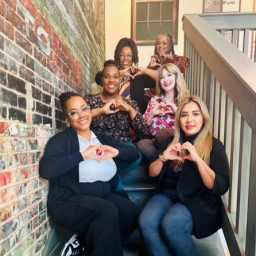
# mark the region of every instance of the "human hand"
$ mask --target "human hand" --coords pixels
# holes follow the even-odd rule
[[[162,157],[161,157],[163,161],[173,160],[177,160],[182,162],[184,161],[182,157],[179,154],[179,153],[181,150],[181,145],[182,144],[178,143],[172,146],[167,147],[167,149],[163,152]]]
[[[196,148],[191,143],[187,141],[188,142],[183,143],[181,147],[181,152],[183,152],[183,157],[182,155],[183,160],[187,160],[186,159],[191,161],[196,162],[201,159],[197,152]]]
[[[148,68],[152,68],[159,67],[161,66],[159,58],[157,55],[153,55],[152,57],[151,55],[151,60],[148,66]]]
[[[166,103],[164,107],[163,106],[164,111],[164,115],[169,114],[175,114],[177,110],[177,106],[173,103]]]
[[[127,68],[120,70],[120,76],[125,77],[131,77],[133,80],[135,72],[133,68],[134,67],[127,67]]]
[[[116,107],[115,112],[122,111],[124,111],[129,112],[132,108],[132,106],[130,105],[120,97],[120,98],[116,100],[115,105]]]
[[[151,111],[150,112],[151,116],[154,116],[152,117],[159,115],[157,116],[161,116],[164,115],[165,109],[164,111],[165,104],[162,102],[158,103],[160,104],[155,104],[155,105]]]
[[[116,149],[112,147],[105,145],[90,145],[85,151],[81,152],[82,156],[83,156],[84,160],[89,159],[93,159],[99,162],[100,162],[108,158],[112,158],[117,156],[119,153],[120,152]]]
[[[135,67],[137,66],[133,67],[132,67],[130,71],[131,75],[130,77],[133,79],[137,76],[144,74],[144,72],[145,68],[141,67]]]
[[[112,114],[116,112],[117,112],[116,109],[116,101],[117,100],[114,99],[110,100],[107,102],[105,104],[102,108],[102,110],[103,114],[107,115]]]
[[[160,64],[163,65],[169,63],[173,63],[174,61],[173,55],[170,55],[162,53],[159,58],[160,60]]]

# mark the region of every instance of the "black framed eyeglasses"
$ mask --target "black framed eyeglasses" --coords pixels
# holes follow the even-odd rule
[[[69,116],[73,119],[76,120],[79,118],[81,113],[87,113],[85,112],[90,111],[90,107],[88,106],[87,106],[83,108],[79,111],[73,111],[67,114]]]

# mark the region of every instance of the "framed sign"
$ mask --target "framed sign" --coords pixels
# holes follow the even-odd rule
[[[222,2],[224,1],[220,0],[203,0],[203,13],[209,13],[218,12],[216,13],[222,12]]]
[[[223,0],[222,11],[223,12],[239,12],[240,10],[240,0],[227,1]]]
[[[240,10],[240,4],[241,0],[203,0],[203,13],[210,13],[229,12],[239,12]]]

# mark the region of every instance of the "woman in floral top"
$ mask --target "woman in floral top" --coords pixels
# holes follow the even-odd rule
[[[103,92],[99,94],[93,95],[86,95],[85,99],[92,109],[93,121],[91,125],[92,129],[104,135],[110,136],[115,139],[121,142],[132,142],[130,130],[131,127],[139,136],[145,134],[148,130],[148,126],[139,110],[138,106],[136,102],[132,100],[124,98],[118,94],[119,89],[120,85],[120,78],[119,71],[117,65],[114,61],[110,60],[105,62],[102,76],[102,80]]]
[[[178,104],[183,96],[190,94],[186,88],[186,84],[184,79],[178,67],[175,64],[169,63],[163,65],[159,70],[159,82],[156,88],[157,95],[151,98],[148,104],[148,106],[144,114],[145,121],[147,122],[150,128],[150,133],[154,136],[156,140],[146,139],[142,140],[138,142],[138,148],[146,158],[150,159],[154,156],[158,146],[170,136],[174,135],[173,134],[175,122],[175,113],[177,109]],[[152,72],[154,71],[144,70],[144,73]]]
[[[103,92],[95,95],[86,95],[85,99],[91,108],[92,112],[93,120],[91,125],[91,129],[101,134],[109,136],[117,140],[122,143],[133,145],[130,131],[131,129],[138,135],[142,135],[148,132],[148,126],[139,110],[137,103],[132,100],[124,98],[118,94],[120,83],[120,75],[118,67],[115,61],[110,60],[105,62],[101,80],[101,83],[103,87]],[[117,169],[122,173],[126,173],[133,169],[141,163],[141,156],[136,162],[128,166],[121,162]],[[118,189],[122,189],[122,185],[120,183]]]

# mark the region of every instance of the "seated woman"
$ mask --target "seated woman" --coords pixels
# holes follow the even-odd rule
[[[134,147],[126,146],[105,135],[90,130],[90,126],[92,119],[92,114],[90,108],[82,97],[76,93],[68,92],[60,95],[60,101],[62,109],[65,114],[70,127],[63,131],[53,136],[48,142],[43,156],[39,164],[39,170],[41,177],[50,180],[50,186],[47,204],[49,214],[54,221],[62,227],[84,237],[86,250],[91,255],[107,255],[111,256],[116,255],[123,255],[122,250],[122,243],[135,229],[140,210],[137,206],[128,199],[121,196],[113,192],[118,182],[118,178],[115,161],[118,160],[128,162],[132,162],[139,158],[139,154]]]
[[[149,102],[148,106],[144,114],[145,121],[149,124],[151,134],[156,138],[154,139],[145,139],[141,140],[137,143],[137,147],[146,159],[149,160],[154,156],[160,146],[165,142],[167,138],[173,135],[174,131],[175,119],[175,114],[180,100],[185,96],[190,94],[186,88],[186,83],[179,69],[175,64],[169,63],[170,64],[165,64],[158,70],[159,80],[156,89],[157,96],[152,97]],[[149,70],[146,72],[154,72]]]
[[[151,55],[151,60],[147,68],[150,68],[156,70],[160,68],[163,64],[169,63],[173,63],[180,68],[181,73],[185,73],[186,68],[189,67],[190,63],[189,58],[181,56],[176,55],[174,51],[174,47],[172,37],[168,34],[164,33],[159,35],[156,40],[155,45],[154,55],[152,57]]]
[[[86,95],[85,98],[92,110],[93,121],[91,126],[94,131],[111,137],[122,143],[133,145],[130,131],[131,129],[139,136],[148,132],[148,126],[139,110],[137,103],[132,100],[124,98],[118,94],[120,86],[120,74],[116,61],[110,60],[105,62],[102,74],[101,83],[103,87],[103,92],[95,95]],[[133,163],[128,165],[123,163],[118,163],[120,174],[126,173],[133,169],[141,163],[141,156],[140,159]],[[120,183],[118,188],[122,188],[122,184]]]
[[[227,192],[229,185],[229,166],[227,157],[222,143],[217,139],[212,136],[210,115],[205,104],[200,98],[194,96],[186,97],[180,102],[176,113],[176,117],[174,138],[170,137],[163,148],[158,151],[159,155],[154,158],[149,166],[149,175],[152,177],[158,177],[158,183],[155,189],[155,194],[149,201],[143,210],[139,218],[139,224],[144,240],[145,245],[149,255],[169,256],[176,255],[191,255],[196,256],[200,255],[197,247],[192,237],[193,234],[196,238],[203,238],[209,236],[222,227],[222,220],[221,213],[223,205],[222,204],[221,196]]]
[[[136,101],[139,107],[140,112],[143,114],[145,111],[147,104],[144,100],[144,88],[155,88],[155,80],[150,77],[146,75],[137,76],[133,78],[133,74],[131,72],[131,67],[138,65],[139,59],[137,46],[133,40],[127,37],[120,39],[116,47],[114,55],[114,59],[118,65],[120,72],[120,77],[121,81],[120,83],[119,94],[126,99],[130,99]],[[99,75],[96,75],[97,81],[95,81],[99,84],[102,82],[98,79]]]

